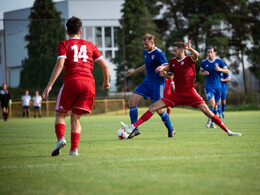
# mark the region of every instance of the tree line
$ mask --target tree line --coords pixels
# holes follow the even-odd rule
[[[233,74],[239,74],[239,67],[245,68],[244,56],[248,56],[248,60],[251,65],[249,70],[260,80],[260,2],[256,0],[247,1],[243,0],[167,0],[125,0],[121,11],[123,16],[120,20],[121,27],[117,34],[115,40],[120,47],[113,62],[116,64],[116,83],[118,91],[124,91],[124,74],[127,70],[141,66],[144,62],[143,55],[143,46],[141,40],[142,36],[146,33],[154,34],[156,38],[155,42],[157,47],[164,51],[168,59],[172,58],[171,50],[173,42],[178,41],[192,40],[192,46],[201,53],[200,60],[196,65],[196,70],[199,71],[200,61],[206,57],[206,53],[205,48],[210,44],[216,46],[219,57],[224,58]],[[28,51],[28,57],[22,61],[23,70],[21,74],[20,88],[44,88],[47,83],[52,70],[56,62],[56,51],[58,43],[65,39],[65,21],[61,19],[61,12],[58,12],[52,0],[35,0],[30,16],[29,33],[25,38],[28,43],[26,47]],[[133,90],[143,79],[145,73],[140,73],[126,79],[127,90]],[[94,66],[94,76],[96,80],[96,88],[98,94],[105,95],[100,90],[102,83],[100,79],[101,70],[96,66]],[[61,76],[56,82],[54,87],[60,87],[62,83]],[[205,79],[198,76],[196,82],[203,84]],[[42,18],[55,20],[53,22],[36,20]],[[244,85],[245,94],[248,86]]]

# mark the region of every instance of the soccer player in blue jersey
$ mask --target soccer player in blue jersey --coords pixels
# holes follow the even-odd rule
[[[221,72],[226,73],[228,73],[228,70],[222,59],[218,58],[215,57],[216,52],[216,48],[215,47],[210,45],[207,49],[207,54],[208,58],[202,61],[201,66],[199,73],[201,75],[206,75],[205,88],[206,97],[208,101],[208,105],[211,111],[216,115],[217,114],[218,104],[219,100],[220,102],[221,92],[221,85],[220,74]],[[207,127],[216,128],[213,122],[209,117],[208,120],[205,126]]]
[[[129,100],[128,103],[130,111],[129,113],[131,121],[131,123],[135,123],[138,118],[138,110],[137,106],[139,102],[140,102],[144,99],[150,98],[153,103],[157,101],[163,97],[164,91],[165,82],[164,77],[160,76],[160,74],[155,71],[158,66],[169,64],[164,54],[160,49],[155,46],[154,41],[154,36],[150,34],[145,34],[142,39],[142,41],[144,48],[144,52],[143,50],[145,64],[144,64],[136,69],[128,71],[125,75],[128,77],[139,72],[146,71],[145,79],[143,81],[134,91]],[[165,110],[160,108],[157,112],[160,116],[163,122],[168,130],[168,137],[173,137],[176,132],[173,128],[170,121],[169,116]],[[136,127],[129,136],[128,139],[130,139],[140,134],[140,131]]]
[[[221,85],[221,103],[219,106],[220,107],[221,104],[221,111],[220,115],[222,119],[223,117],[224,119],[224,114],[226,106],[226,100],[227,86],[227,82],[230,82],[231,80],[231,79],[228,73],[224,73],[222,72],[220,73]]]

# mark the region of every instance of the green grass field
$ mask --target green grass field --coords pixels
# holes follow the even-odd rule
[[[81,121],[82,127],[82,133],[79,148],[79,156],[68,156],[70,145],[70,131],[69,118],[67,118],[67,130],[65,134],[68,144],[57,157],[51,157],[51,151],[56,143],[56,137],[54,131],[54,118],[30,119],[11,119],[6,123],[0,121],[0,194],[140,194],[219,194],[260,194],[260,111],[227,112],[224,123],[233,131],[242,133],[242,137],[228,137],[220,128],[214,129],[208,129],[204,127],[207,118],[199,111],[177,108],[172,111],[170,118],[177,132],[175,138],[169,139],[165,128],[159,116],[155,115],[147,122],[140,126],[141,135],[131,140],[118,140],[117,131],[120,127],[120,120],[129,123],[129,117],[124,115],[120,116],[111,114],[91,116],[83,116]],[[145,111],[141,109],[140,114]]]

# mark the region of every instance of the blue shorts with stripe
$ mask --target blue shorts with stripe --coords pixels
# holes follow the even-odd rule
[[[159,100],[163,97],[164,93],[164,88],[165,84],[164,83],[162,84],[153,85],[145,83],[141,83],[134,91],[133,93],[143,96],[146,100],[150,97],[150,98],[152,102],[153,103]]]
[[[209,99],[214,98],[215,100],[215,102],[219,102],[220,101],[221,93],[221,89],[219,88],[205,88],[205,92],[207,100],[211,100]]]

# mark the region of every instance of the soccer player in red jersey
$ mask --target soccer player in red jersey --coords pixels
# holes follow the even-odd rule
[[[91,113],[95,96],[95,81],[92,73],[93,67],[93,58],[101,66],[103,73],[103,84],[102,89],[108,89],[110,88],[108,67],[100,52],[95,45],[80,38],[82,31],[81,29],[82,25],[80,18],[72,17],[66,22],[67,32],[69,36],[69,40],[66,40],[59,43],[57,52],[58,54],[57,62],[54,68],[49,81],[42,95],[43,99],[47,99],[54,83],[64,67],[63,85],[61,88],[56,101],[56,108],[55,131],[58,141],[52,152],[52,156],[56,156],[60,154],[60,149],[66,145],[66,141],[64,136],[65,130],[65,119],[66,113],[70,110],[72,110],[71,115],[71,146],[69,155],[78,155],[78,145],[80,138],[81,129],[80,120],[81,115],[85,113]]]
[[[185,44],[182,42],[178,42],[174,43],[173,53],[176,57],[169,61],[169,64],[157,67],[156,71],[164,74],[171,71],[174,75],[175,87],[175,91],[169,95],[162,98],[156,102],[151,105],[147,112],[140,117],[138,121],[129,126],[121,122],[121,124],[126,131],[130,132],[138,126],[151,118],[156,110],[164,108],[171,106],[173,108],[178,105],[188,105],[195,108],[199,108],[203,113],[219,126],[230,136],[241,136],[241,133],[235,133],[231,132],[217,116],[211,111],[197,92],[195,88],[196,86],[194,82],[196,78],[195,67],[195,63],[198,61],[199,53],[190,46],[190,41]],[[185,49],[191,52],[192,55],[185,56]]]
[[[167,75],[167,79],[165,76],[165,84],[164,97],[171,94],[175,89],[175,88],[174,82],[171,76],[169,75]],[[170,107],[167,107],[167,114],[170,115],[171,109]]]

